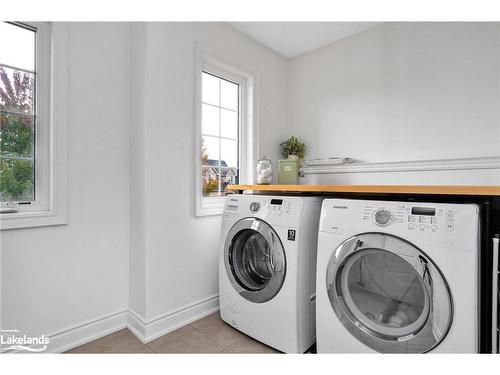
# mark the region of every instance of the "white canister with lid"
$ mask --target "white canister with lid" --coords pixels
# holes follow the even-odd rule
[[[271,184],[272,182],[273,169],[271,160],[265,158],[265,157],[263,158],[258,160],[257,167],[257,184]]]

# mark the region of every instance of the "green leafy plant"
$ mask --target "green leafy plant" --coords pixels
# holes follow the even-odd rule
[[[214,179],[209,179],[208,182],[205,182],[203,188],[204,195],[207,195],[214,191],[216,191],[218,188],[218,181]]]
[[[291,137],[284,141],[280,144],[281,150],[283,157],[288,158],[289,155],[295,155],[299,157],[300,159],[304,158],[305,152],[305,144],[299,141],[296,137],[292,136]]]

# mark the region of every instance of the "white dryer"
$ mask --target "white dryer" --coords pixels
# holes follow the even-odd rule
[[[321,205],[321,199],[313,197],[263,196],[259,195],[231,195],[226,198],[222,224],[222,238],[220,250],[219,281],[220,312],[223,320],[242,332],[270,346],[287,353],[304,353],[315,341],[315,274],[318,224]]]
[[[479,219],[478,206],[470,204],[450,204],[334,199],[323,200],[319,230],[317,268],[317,353],[422,353],[431,351],[445,353],[474,353],[478,351],[478,283]]]

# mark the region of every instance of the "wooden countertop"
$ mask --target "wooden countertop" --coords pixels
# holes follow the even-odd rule
[[[236,191],[272,191],[279,192],[338,193],[358,193],[391,194],[412,194],[435,195],[459,195],[482,196],[500,196],[500,186],[450,186],[428,185],[230,185],[226,189]]]

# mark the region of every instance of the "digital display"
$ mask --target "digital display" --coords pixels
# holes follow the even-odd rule
[[[271,200],[270,204],[273,205],[281,205],[283,204],[283,200],[281,199],[271,199]]]
[[[414,215],[418,215],[435,216],[435,208],[423,207],[412,207],[411,214]]]

